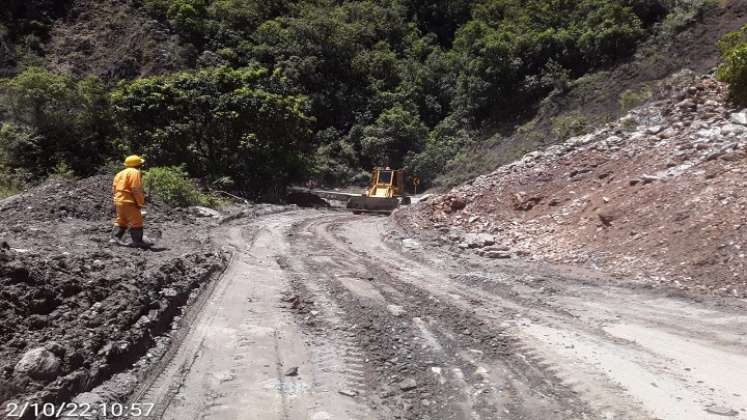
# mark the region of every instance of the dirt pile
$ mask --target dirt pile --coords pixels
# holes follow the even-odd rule
[[[114,209],[112,201],[112,175],[100,175],[80,180],[61,178],[51,178],[39,186],[6,200],[0,201],[0,215],[6,223],[12,224],[16,223],[26,225],[30,222],[62,221],[66,219],[77,219],[89,221],[99,221],[112,220],[114,216]],[[147,210],[147,216],[149,220],[154,222],[181,221],[191,222],[195,219],[182,209],[174,209],[149,196]]]
[[[163,250],[146,251],[108,244],[108,237],[111,227],[111,179],[107,175],[77,181],[67,180],[51,180],[22,194],[0,202],[0,319],[0,408],[8,401],[64,402],[127,369],[146,354],[158,336],[169,330],[171,323],[193,291],[221,272],[226,263],[226,255],[214,248],[203,225],[186,212],[169,208],[163,204],[148,202],[145,230],[163,230]]]
[[[439,230],[438,239],[457,248],[467,249],[496,258],[519,256],[565,263],[584,264],[648,283],[654,282],[686,289],[702,289],[743,298],[747,292],[747,275],[744,245],[747,239],[747,198],[744,194],[747,165],[747,112],[729,108],[724,99],[725,87],[708,76],[690,82],[681,74],[659,87],[669,93],[665,98],[635,110],[620,120],[597,131],[527,155],[517,161],[442,195],[432,196],[410,209],[398,212],[395,217],[408,229],[429,228]],[[495,240],[475,244],[466,233],[481,233],[491,236]]]

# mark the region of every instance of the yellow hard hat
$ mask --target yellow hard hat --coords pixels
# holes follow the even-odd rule
[[[145,160],[141,157],[137,155],[133,155],[126,158],[124,164],[126,167],[131,168],[138,167],[142,166],[145,162]]]

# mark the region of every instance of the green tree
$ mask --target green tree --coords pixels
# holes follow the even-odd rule
[[[114,150],[110,141],[113,136],[112,123],[108,93],[101,81],[93,77],[77,81],[67,75],[54,74],[40,68],[29,68],[18,76],[0,83],[3,100],[0,107],[6,116],[7,121],[0,145],[6,160],[5,165],[12,168],[25,168],[40,176],[47,174],[60,164],[65,164],[78,175],[91,175]]]
[[[399,168],[403,166],[405,155],[411,151],[420,151],[425,141],[427,129],[420,120],[417,114],[399,105],[385,111],[377,118],[376,122],[363,130],[361,144],[362,152],[369,167],[378,166],[388,166],[394,168]]]
[[[223,67],[195,72],[185,72],[121,83],[113,95],[114,106],[122,135],[121,148],[142,153],[157,165],[170,166],[185,165],[191,176],[208,178],[212,180],[229,177],[235,181],[235,185],[249,195],[271,195],[278,192],[290,181],[299,179],[307,170],[311,144],[308,126],[312,121],[307,115],[307,98],[291,94],[283,80],[258,67],[235,69]]]

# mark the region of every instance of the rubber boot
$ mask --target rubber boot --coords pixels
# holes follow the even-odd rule
[[[112,244],[116,244],[120,243],[123,237],[126,232],[127,228],[118,226],[114,226],[112,233],[111,238],[109,242]]]
[[[130,232],[132,240],[132,246],[139,248],[149,248],[153,246],[154,243],[144,240],[143,234],[144,236],[143,228],[130,228]]]

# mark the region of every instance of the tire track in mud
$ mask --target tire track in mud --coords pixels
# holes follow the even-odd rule
[[[430,249],[420,254],[398,248],[398,243],[384,239],[386,219],[317,212],[298,212],[234,228],[220,240],[236,249],[232,277],[220,282],[210,303],[222,302],[223,297],[242,292],[248,301],[226,306],[235,322],[226,326],[228,343],[218,358],[194,339],[184,342],[180,351],[187,353],[156,386],[167,390],[198,409],[188,412],[192,419],[411,419],[426,420],[501,419],[512,420],[559,419],[714,419],[703,413],[703,404],[725,402],[739,408],[740,395],[719,397],[719,392],[732,391],[741,382],[728,372],[728,364],[714,359],[710,363],[725,379],[706,375],[704,383],[694,383],[698,376],[671,370],[700,365],[704,355],[723,355],[741,367],[747,359],[734,354],[745,344],[736,333],[747,320],[715,310],[698,309],[704,320],[690,313],[692,308],[633,290],[624,291],[592,287],[588,280],[553,275],[550,267],[503,267]],[[237,407],[278,400],[274,408],[260,413],[237,413]],[[701,335],[714,343],[713,349],[687,341],[700,329],[714,331]],[[702,352],[678,360],[671,344]],[[299,366],[299,377],[285,377],[287,368]],[[682,408],[670,403],[678,394],[686,397]],[[649,381],[662,388],[649,393]],[[241,399],[245,393],[263,400]],[[189,363],[202,363],[196,373]],[[180,385],[191,377],[191,388]],[[736,320],[736,326],[718,327]]]
[[[134,400],[153,403],[158,411],[153,418],[166,419],[301,419],[357,419],[372,418],[366,405],[337,393],[337,385],[344,377],[339,370],[354,371],[332,345],[310,341],[296,325],[295,318],[281,303],[282,295],[288,291],[288,278],[291,274],[276,262],[279,256],[285,255],[287,242],[280,240],[288,221],[307,216],[299,214],[267,218],[250,225],[251,238],[244,236],[245,228],[236,226],[226,228],[217,240],[234,248],[234,260],[205,305],[195,317],[194,322],[162,370]],[[288,369],[295,366],[299,374],[287,374]]]
[[[367,352],[378,359],[383,368],[369,367],[372,385],[380,388],[396,388],[397,381],[409,375],[422,383],[423,394],[435,394],[434,400],[455,402],[445,406],[431,405],[430,400],[414,398],[414,393],[402,393],[404,404],[386,402],[396,410],[404,410],[409,418],[505,418],[518,419],[581,417],[589,409],[549,371],[516,356],[518,343],[503,330],[479,318],[476,314],[438,298],[428,291],[399,279],[400,268],[348,249],[348,241],[330,234],[342,223],[338,217],[327,221],[312,221],[298,226],[305,241],[297,241],[294,247],[296,255],[314,255],[310,250],[322,250],[335,256],[334,265],[307,257],[304,262],[311,272],[341,271],[347,275],[326,275],[323,279],[329,294],[348,310],[347,322],[363,326],[364,333],[374,339],[359,337],[359,341]],[[393,374],[386,363],[399,357],[416,359],[394,367],[401,369],[403,374]],[[398,351],[390,336],[392,329],[405,337],[395,341],[408,343]],[[430,350],[414,348],[411,343],[430,341]],[[368,286],[360,283],[361,279],[368,279]],[[358,280],[343,281],[347,277]],[[449,416],[443,417],[445,408]],[[442,376],[445,370],[449,378]]]

